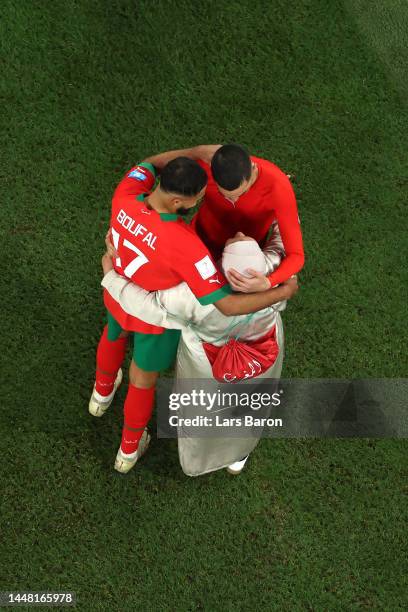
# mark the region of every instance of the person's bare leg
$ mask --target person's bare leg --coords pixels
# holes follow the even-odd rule
[[[143,370],[137,366],[133,359],[132,359],[129,371],[129,380],[132,385],[139,388],[148,389],[155,386],[156,382],[158,378],[159,374],[158,372],[151,372]]]

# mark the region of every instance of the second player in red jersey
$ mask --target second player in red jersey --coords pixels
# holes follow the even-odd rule
[[[248,155],[244,148],[238,145],[205,145],[183,150],[172,151],[147,158],[159,168],[177,155],[185,155],[197,160],[207,173],[208,183],[204,201],[192,224],[200,237],[208,247],[214,257],[218,258],[226,241],[240,231],[256,239],[262,246],[273,222],[277,222],[285,251],[285,256],[277,270],[267,278],[246,278],[231,271],[228,276],[233,288],[239,291],[261,291],[285,281],[300,270],[304,264],[304,250],[295,196],[288,177],[274,164],[264,159]]]
[[[226,241],[240,231],[253,238],[263,247],[269,230],[273,222],[277,220],[286,255],[282,263],[276,271],[268,277],[272,285],[279,284],[301,269],[304,262],[303,244],[295,196],[288,177],[275,165],[267,160],[251,155],[252,170],[256,175],[250,187],[235,199],[221,191],[212,174],[210,165],[201,160],[197,161],[206,171],[208,178],[207,188],[204,203],[194,218],[193,224],[200,238],[204,241],[215,258],[220,257]]]

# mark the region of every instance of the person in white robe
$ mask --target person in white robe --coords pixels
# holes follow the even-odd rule
[[[256,379],[280,379],[284,355],[284,332],[280,312],[286,308],[286,300],[250,315],[225,316],[212,305],[203,306],[197,300],[185,282],[169,289],[149,293],[118,274],[111,268],[110,257],[104,256],[103,263],[105,275],[101,283],[126,312],[149,323],[171,329],[178,329],[182,331],[175,366],[175,383],[181,379],[212,379],[217,384],[213,377],[212,367],[202,343],[210,343],[215,346],[222,346],[232,337],[239,336],[241,341],[252,341],[262,337],[275,326],[279,354],[270,369],[258,375]],[[259,441],[258,437],[243,438],[187,437],[180,435],[178,441],[180,464],[185,474],[195,476],[224,468],[235,474],[240,473],[248,456]],[[278,267],[284,254],[283,245],[276,225],[268,242],[262,252],[256,241],[240,232],[226,243],[221,264],[224,271],[233,267],[244,275],[249,267],[268,275]]]

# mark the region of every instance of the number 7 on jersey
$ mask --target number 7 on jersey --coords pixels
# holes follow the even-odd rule
[[[138,269],[149,261],[143,252],[139,250],[136,246],[126,239],[123,239],[123,246],[136,253],[136,257],[132,259],[123,271],[124,275],[130,279],[133,278],[132,277]],[[120,234],[113,228],[111,228],[112,237],[114,246],[117,252],[119,246],[120,238]],[[116,260],[116,264],[118,267],[122,267],[121,258],[117,256]]]

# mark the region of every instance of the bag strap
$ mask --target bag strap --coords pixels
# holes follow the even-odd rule
[[[251,314],[247,315],[247,320],[246,318],[245,324],[248,323],[249,323],[255,314],[256,313],[249,313]],[[235,338],[237,341],[241,335],[242,334],[238,334]]]
[[[255,313],[250,313],[244,322],[241,320],[228,327],[226,333],[223,334],[219,337],[212,341],[212,343],[217,342],[222,339],[226,336],[228,336],[230,331],[235,327],[240,324],[244,323],[245,324],[249,322],[253,317]],[[239,339],[240,335],[239,333],[235,338],[235,339]]]

